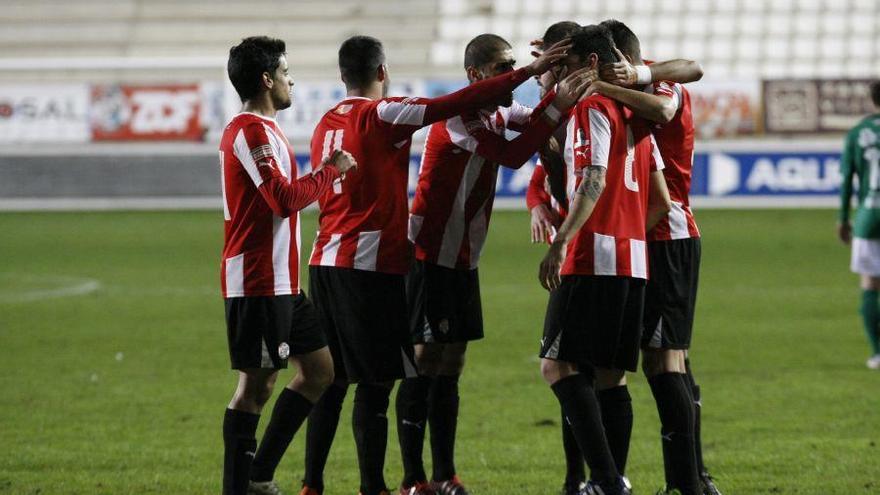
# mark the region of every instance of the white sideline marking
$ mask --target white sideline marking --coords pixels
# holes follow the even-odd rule
[[[19,303],[85,295],[99,290],[103,285],[97,280],[81,277],[15,275],[7,272],[5,279],[13,277],[43,281],[50,285],[61,286],[50,289],[38,289],[6,294],[0,292],[0,303]]]

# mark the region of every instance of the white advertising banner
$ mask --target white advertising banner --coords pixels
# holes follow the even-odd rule
[[[88,116],[90,100],[89,84],[60,85],[48,84],[35,84],[33,85],[0,85],[0,142],[85,142],[90,140],[91,135]]]

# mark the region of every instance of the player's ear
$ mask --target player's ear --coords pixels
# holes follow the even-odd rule
[[[387,68],[385,64],[380,64],[378,68],[377,67],[377,72],[376,77],[378,81],[383,82],[387,77]]]
[[[588,65],[590,69],[594,69],[598,68],[599,64],[599,59],[598,54],[594,53],[591,53],[588,58]]]
[[[272,76],[273,75],[268,72],[263,72],[262,75],[262,80],[263,86],[267,89],[271,89],[274,85],[274,80]]]
[[[468,77],[469,82],[473,82],[481,79],[481,75],[479,71],[474,67],[470,66],[466,68],[467,79]]]

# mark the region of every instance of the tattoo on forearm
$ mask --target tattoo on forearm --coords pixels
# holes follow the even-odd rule
[[[597,201],[603,190],[606,171],[606,167],[592,166],[588,166],[583,171],[583,179],[580,184],[577,191],[578,193],[587,197],[594,201]]]

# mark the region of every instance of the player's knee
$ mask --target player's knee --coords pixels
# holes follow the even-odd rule
[[[626,385],[625,371],[617,369],[608,369],[596,368],[596,379],[595,381],[597,390],[603,390]]]
[[[643,352],[642,359],[642,366],[645,376],[650,377],[665,373],[685,373],[686,369],[684,364],[685,354],[684,350],[666,349],[651,349]]]
[[[439,374],[446,375],[458,375],[462,373],[465,363],[466,344],[454,344],[445,346],[440,366]]]
[[[443,346],[440,344],[425,344],[416,346],[415,351],[415,360],[420,374],[426,376],[435,376],[440,372],[443,361]]]
[[[560,380],[565,378],[576,372],[572,364],[550,359],[542,359],[541,364],[541,374],[547,384],[552,385]]]

